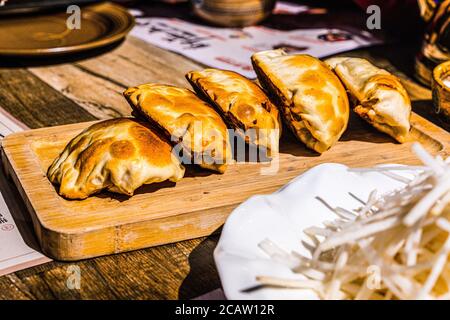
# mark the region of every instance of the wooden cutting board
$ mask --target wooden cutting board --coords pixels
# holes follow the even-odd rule
[[[417,160],[410,150],[411,143],[397,144],[389,137],[376,131],[358,118],[352,118],[347,131],[338,143],[330,150],[320,156],[308,150],[301,144],[285,133],[280,144],[279,167],[275,174],[267,174],[270,163],[238,163],[230,166],[226,173],[221,175],[204,171],[194,167],[187,170],[185,178],[176,184],[165,182],[141,187],[132,198],[105,192],[81,201],[66,200],[59,196],[46,177],[46,171],[53,160],[62,150],[69,140],[92,123],[82,123],[27,131],[7,136],[2,143],[2,159],[5,169],[18,188],[32,216],[36,233],[45,254],[59,260],[77,260],[153,246],[209,235],[220,227],[233,209],[252,195],[272,193],[307,169],[324,162],[336,162],[355,167],[364,167],[384,163],[418,164]],[[414,114],[412,118],[412,139],[421,143],[432,153],[448,156],[450,137],[449,133]]]

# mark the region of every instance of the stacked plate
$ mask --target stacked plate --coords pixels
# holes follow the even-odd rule
[[[275,5],[276,0],[249,0],[245,1],[239,0],[191,0],[193,5],[194,12],[196,15],[209,22],[217,25],[231,27],[240,27],[253,25],[258,23],[270,15]]]

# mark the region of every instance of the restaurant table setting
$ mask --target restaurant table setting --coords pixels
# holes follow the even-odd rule
[[[0,298],[7,299],[315,299],[450,299],[450,167],[449,152],[450,68],[445,55],[446,37],[440,30],[436,39],[436,25],[449,19],[441,14],[446,6],[418,0],[418,9],[429,25],[423,39],[404,44],[384,31],[366,29],[367,14],[354,4],[345,9],[313,3],[255,0],[239,6],[237,0],[164,2],[37,1],[8,1],[0,9],[0,145],[2,169],[0,176]],[[72,274],[80,275],[78,286],[68,285]]]

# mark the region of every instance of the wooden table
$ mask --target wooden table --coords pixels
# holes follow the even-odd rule
[[[31,128],[35,128],[129,115],[131,110],[122,96],[122,91],[127,87],[147,82],[160,82],[184,86],[189,86],[184,79],[185,72],[203,67],[183,57],[147,44],[130,36],[125,42],[92,54],[74,57],[70,60],[53,61],[50,65],[42,66],[45,61],[28,61],[26,67],[13,60],[1,60],[0,65],[0,106]],[[220,282],[214,263],[212,254],[219,236],[219,231],[208,237],[126,253],[92,259],[75,263],[54,262],[0,277],[0,299],[190,299],[220,287]],[[416,112],[441,125],[431,111],[430,91],[411,80],[404,74],[411,74],[416,45],[405,45],[393,47],[386,46],[352,52],[351,55],[365,57],[401,76],[414,102],[413,107]],[[81,290],[70,290],[66,285],[68,267],[75,264],[81,268]]]

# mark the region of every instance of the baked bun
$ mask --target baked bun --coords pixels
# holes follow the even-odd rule
[[[120,118],[100,122],[91,126],[72,139],[61,154],[56,158],[48,170],[47,176],[52,183],[59,185],[59,195],[69,199],[83,199],[104,189],[113,192],[129,195],[133,195],[134,191],[142,185],[169,180],[176,182],[184,176],[184,168],[172,153],[170,144],[161,138],[146,125],[134,119],[128,118]]]
[[[209,103],[213,105],[226,121],[228,125],[234,129],[248,143],[256,147],[261,147],[267,150],[268,157],[269,156],[278,152],[280,133],[280,122],[278,109],[273,105],[260,87],[256,84],[245,77],[235,72],[215,69],[207,69],[200,71],[193,71],[186,74],[186,77],[197,93],[206,99]]]
[[[124,95],[136,113],[141,115],[146,119],[161,129],[170,141],[176,145],[177,151],[182,154],[183,163],[193,163],[198,164],[202,167],[222,173],[224,172],[228,163],[232,157],[227,128],[219,114],[209,105],[198,97],[190,90],[162,84],[144,84],[125,90]]]
[[[359,58],[339,57],[326,60],[326,62],[336,73],[352,96],[356,101],[356,105],[354,111],[365,120],[379,130],[390,135],[398,141],[402,143],[408,140],[410,128],[411,104],[409,96],[398,78],[387,71],[379,68],[373,65],[367,60]]]
[[[260,83],[276,102],[282,113],[286,124],[297,137],[310,148],[320,153],[330,148],[341,136],[346,129],[349,118],[349,104],[346,92],[336,75],[320,60],[308,55],[287,55],[283,50],[279,49],[255,53],[252,57],[252,62]]]

